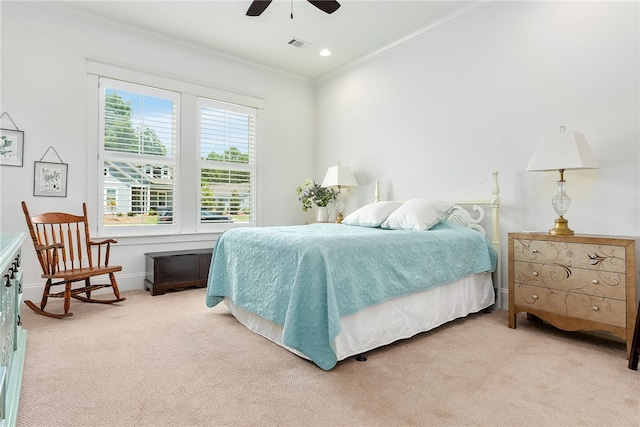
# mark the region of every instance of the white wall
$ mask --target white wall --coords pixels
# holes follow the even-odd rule
[[[87,58],[94,58],[196,82],[220,89],[264,99],[264,108],[259,114],[261,131],[258,143],[258,221],[259,225],[277,225],[303,223],[305,218],[295,195],[295,189],[313,167],[314,120],[313,89],[311,82],[252,66],[245,66],[205,53],[178,47],[75,19],[64,13],[51,13],[46,3],[25,3],[1,2],[1,41],[2,55],[0,109],[7,112],[25,134],[24,167],[0,166],[0,231],[27,231],[19,201],[26,200],[32,214],[48,211],[81,211],[81,205],[92,193],[85,178],[95,171],[88,164],[88,118]],[[143,289],[145,252],[189,248],[212,247],[216,234],[190,234],[176,237],[166,236],[148,237],[143,239],[121,238],[112,255],[112,263],[124,265],[123,272],[118,276],[121,290]],[[41,159],[49,146],[53,146],[64,162],[69,164],[68,193],[67,198],[33,197],[33,162]],[[39,300],[43,283],[31,243],[28,239],[23,247],[25,272],[25,297]],[[58,161],[51,152],[44,160]],[[11,127],[3,119],[1,127]]]
[[[301,224],[305,218],[292,190],[315,168],[314,178],[321,180],[327,168],[337,162],[351,165],[361,186],[347,191],[347,212],[372,200],[374,179],[380,180],[383,199],[404,199],[414,196],[444,196],[467,197],[490,194],[491,171],[499,170],[503,217],[503,256],[506,260],[506,232],[520,230],[547,230],[556,218],[550,205],[557,174],[523,172],[539,137],[562,126],[584,132],[602,168],[598,171],[567,171],[567,190],[574,203],[566,216],[577,233],[636,235],[640,234],[639,35],[638,2],[526,2],[504,1],[318,85],[315,90],[309,82],[222,59],[209,53],[174,46],[44,10],[46,3],[1,3],[1,63],[0,110],[8,112],[25,134],[25,155],[23,168],[0,166],[0,231],[27,230],[18,204],[25,199],[33,212],[68,209],[84,202],[90,192],[85,177],[92,172],[87,165],[87,57],[154,71],[265,99],[259,153],[259,225]],[[172,238],[121,239],[112,261],[125,266],[119,280],[123,290],[143,288],[144,251],[210,246],[216,235],[189,235]],[[33,197],[33,162],[40,159],[51,144],[69,166],[68,198]],[[41,282],[29,241],[24,245],[26,297],[39,298]],[[506,287],[506,263],[503,263],[503,282]]]
[[[638,2],[528,2],[504,1],[317,86],[316,92],[316,176],[338,161],[351,166],[361,186],[351,190],[346,212],[372,200],[374,179],[380,180],[382,199],[403,199],[419,196],[465,196],[490,195],[490,173],[499,170],[502,207],[502,257],[506,261],[507,231],[550,229],[556,216],[549,201],[556,191],[557,172],[524,172],[540,136],[557,130],[561,125],[584,133],[602,169],[566,172],[567,190],[573,203],[566,217],[576,233],[627,235],[640,234],[639,17]],[[502,283],[507,286],[507,262],[502,263]]]

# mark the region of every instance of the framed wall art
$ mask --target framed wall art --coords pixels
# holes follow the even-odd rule
[[[34,196],[57,197],[67,197],[67,183],[68,165],[64,163],[54,163],[38,161],[34,161],[34,189],[33,194]]]
[[[0,165],[7,166],[16,166],[23,167],[24,132],[19,130],[1,128],[0,131]]]

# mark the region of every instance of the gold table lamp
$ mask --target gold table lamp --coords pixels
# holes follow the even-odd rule
[[[563,217],[570,207],[571,199],[566,193],[564,175],[565,170],[576,169],[599,169],[599,166],[583,134],[575,131],[566,132],[566,128],[561,126],[559,132],[551,135],[543,136],[540,140],[527,167],[526,171],[547,171],[558,170],[560,174],[560,179],[557,183],[557,193],[552,200],[552,205],[558,216],[553,229],[549,230],[549,234],[556,235],[573,235],[574,231],[569,228],[568,221]]]

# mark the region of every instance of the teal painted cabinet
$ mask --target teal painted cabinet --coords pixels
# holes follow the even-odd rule
[[[16,422],[19,399],[25,360],[26,340],[26,330],[22,329],[20,318],[21,314],[23,271],[21,253],[21,247],[25,237],[25,233],[0,233],[0,352],[0,426],[14,426]]]

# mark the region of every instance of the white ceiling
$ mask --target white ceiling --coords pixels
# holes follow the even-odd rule
[[[492,4],[496,0],[440,0],[387,1],[381,0],[339,0],[342,6],[332,14],[326,14],[304,0],[274,0],[260,17],[247,17],[245,13],[252,0],[211,0],[205,1],[175,0],[140,0],[136,1],[106,0],[83,1],[40,2],[41,7],[53,7],[80,18],[119,28],[136,27],[148,35],[157,35],[236,57],[307,78],[315,79],[376,54],[402,40],[409,40],[446,23]],[[301,49],[287,44],[294,37],[310,43],[309,48]],[[326,47],[334,53],[329,57],[321,57],[318,52]],[[293,20],[289,16],[293,6]]]

